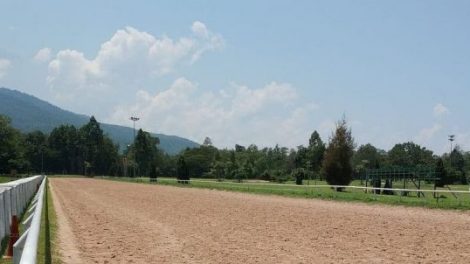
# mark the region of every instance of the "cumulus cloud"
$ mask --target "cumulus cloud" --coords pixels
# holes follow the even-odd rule
[[[433,109],[433,113],[435,117],[441,117],[446,115],[450,113],[450,112],[447,107],[446,107],[441,103],[439,103],[435,105]]]
[[[412,139],[417,143],[426,146],[435,150],[439,153],[447,148],[445,138],[444,131],[450,129],[443,118],[443,117],[450,114],[449,110],[446,106],[441,103],[437,103],[433,108],[434,123],[428,127],[422,128]]]
[[[334,120],[330,119],[326,119],[322,121],[319,126],[319,130],[318,132],[326,139],[324,140],[329,139],[329,138],[335,130],[336,128],[336,123]]]
[[[429,143],[430,140],[442,129],[442,125],[435,123],[432,127],[423,129],[419,132],[418,136],[415,137],[415,141],[421,144],[424,144]]]
[[[192,25],[192,27],[191,28],[193,33],[200,37],[204,38],[208,38],[210,34],[209,30],[207,28],[203,23],[199,21],[195,21]]]
[[[0,58],[0,78],[3,78],[6,74],[11,65],[11,63],[10,61],[6,59]]]
[[[456,141],[454,142],[461,147],[463,149],[467,151],[470,149],[470,132],[464,133],[466,132],[460,132],[462,133],[457,133],[455,137]]]
[[[80,51],[67,49],[59,51],[49,63],[47,82],[51,90],[59,100],[73,99],[77,96],[91,95],[99,97],[101,92],[112,92],[118,95],[128,95],[151,84],[150,80],[174,71],[178,66],[191,64],[195,62],[207,51],[221,49],[224,45],[224,41],[221,35],[211,32],[202,22],[196,21],[191,28],[191,35],[177,39],[173,39],[167,36],[156,37],[146,32],[130,27],[118,30],[109,40],[103,43],[94,58],[89,59]],[[74,100],[69,100],[72,104]]]
[[[51,49],[49,48],[43,48],[39,50],[33,58],[35,61],[40,62],[46,62],[50,61],[51,57]]]
[[[199,21],[195,21],[192,25],[191,29],[194,35],[199,38],[205,40],[206,44],[202,47],[197,50],[194,53],[191,58],[191,63],[193,63],[199,59],[202,55],[204,53],[211,50],[215,50],[220,48],[224,46],[225,42],[222,36],[218,34],[212,32],[207,29],[206,25]]]
[[[315,104],[298,104],[298,94],[291,84],[272,82],[258,89],[252,89],[241,85],[233,84],[227,89],[214,92],[206,92],[199,90],[199,85],[184,78],[179,78],[166,90],[153,94],[143,91],[137,92],[135,103],[117,107],[109,121],[116,123],[127,124],[129,115],[134,114],[141,117],[140,124],[143,128],[152,131],[164,131],[165,133],[181,135],[199,141],[209,136],[217,146],[232,146],[236,143],[244,144],[257,143],[261,145],[271,145],[276,142],[291,146],[302,144],[311,132],[311,127],[308,127],[309,115],[319,107]]]

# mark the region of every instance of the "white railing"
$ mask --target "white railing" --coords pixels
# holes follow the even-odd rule
[[[20,217],[23,212],[26,208],[29,201],[33,196],[36,192],[44,176],[38,175],[39,176],[34,176],[17,180],[15,181],[0,184],[0,239],[2,239],[6,236],[10,234],[11,219],[13,215]]]
[[[36,263],[37,255],[38,243],[40,230],[42,211],[44,199],[44,195],[46,182],[47,178],[44,177],[37,193],[32,202],[29,211],[33,213],[23,222],[24,228],[26,230],[13,246],[13,260],[14,264],[22,263],[27,264],[31,264]]]
[[[1,240],[10,235],[10,229],[12,222],[12,217],[16,216],[17,218],[21,217],[29,202],[38,189],[45,176],[38,175],[6,183],[0,184],[0,240]]]
[[[258,188],[261,189],[269,189],[269,186],[276,187],[290,187],[304,189],[327,188],[361,189],[365,191],[375,191],[377,190],[381,192],[384,191],[405,192],[428,193],[440,193],[463,194],[470,194],[470,186],[469,190],[433,189],[421,189],[399,188],[372,187],[359,186],[351,185],[330,185],[324,184],[316,185],[307,185],[287,184],[283,184],[267,182],[236,182],[228,180],[221,181],[213,180],[200,180],[196,179],[186,180],[179,180],[175,178],[160,178],[161,182],[170,181],[175,182],[179,181],[191,183],[191,182],[198,183],[225,184],[230,184],[248,187],[254,187],[258,185],[267,188]]]

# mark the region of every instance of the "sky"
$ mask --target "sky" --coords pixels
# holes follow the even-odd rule
[[[367,142],[387,151],[397,143],[412,141],[440,154],[449,150],[448,134],[456,134],[456,143],[470,152],[470,1],[401,0],[397,1],[169,1],[41,1],[1,0],[0,5],[0,85],[31,94],[67,110],[96,117],[102,122],[131,126],[130,116],[141,117],[136,126],[149,131],[182,136],[201,143],[207,135],[217,147],[232,147],[236,144],[267,146],[278,144],[289,147],[307,145],[310,134],[316,129],[327,142],[338,120],[345,116],[358,146]]]

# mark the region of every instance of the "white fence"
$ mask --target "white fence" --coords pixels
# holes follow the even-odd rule
[[[6,183],[0,184],[0,240],[1,240],[10,235],[10,228],[12,216],[16,215],[19,219],[27,207],[29,202],[38,189],[45,176],[38,175]]]
[[[38,242],[40,230],[42,211],[44,199],[44,194],[46,182],[46,178],[44,178],[33,200],[29,211],[32,211],[32,213],[23,223],[26,229],[18,240],[13,247],[13,260],[14,264],[22,263],[27,264],[31,264],[36,263],[37,255]]]

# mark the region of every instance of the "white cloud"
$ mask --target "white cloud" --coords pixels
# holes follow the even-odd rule
[[[204,23],[199,21],[195,21],[192,25],[191,29],[194,35],[199,38],[205,41],[205,45],[197,50],[192,56],[191,63],[193,63],[199,59],[202,55],[204,53],[211,50],[216,50],[225,46],[225,42],[222,36],[214,33],[208,30]]]
[[[107,97],[107,101],[132,95],[138,90],[153,85],[152,80],[175,70],[180,65],[190,65],[198,60],[205,52],[222,48],[224,44],[223,38],[219,35],[211,32],[203,23],[196,21],[191,28],[192,32],[191,36],[174,39],[164,36],[158,38],[148,33],[129,27],[119,30],[107,41],[103,43],[94,58],[88,59],[82,52],[68,49],[59,51],[49,64],[49,70],[47,80],[48,85],[58,101],[63,104],[67,103],[74,104],[77,96],[86,96],[95,98],[102,97],[107,93],[113,93],[113,98]],[[81,110],[71,106],[72,110]]]
[[[49,63],[49,74],[47,78],[48,83],[55,93],[55,96],[61,101],[70,101],[94,94],[100,90],[107,90],[98,88],[108,85],[102,81],[103,74],[101,74],[99,65],[96,62],[87,60],[84,56],[84,54],[74,50],[63,50],[57,53],[56,58]],[[80,100],[82,104],[86,100]]]
[[[3,78],[7,73],[7,72],[11,65],[11,62],[9,60],[0,58],[0,78]]]
[[[457,133],[455,137],[455,144],[460,146],[464,151],[469,151],[470,149],[470,132],[465,133],[465,132],[461,133]]]
[[[50,61],[51,57],[51,49],[49,48],[43,48],[39,50],[33,58],[37,61],[40,62],[46,62]]]
[[[418,135],[418,136],[415,137],[415,141],[420,144],[424,144],[429,143],[430,140],[442,129],[442,125],[436,123],[431,127],[422,129]]]
[[[302,144],[307,140],[312,128],[308,126],[310,115],[318,106],[314,104],[299,104],[297,91],[289,84],[272,82],[259,89],[251,89],[245,86],[233,84],[227,89],[216,92],[201,92],[198,85],[184,78],[179,78],[167,89],[152,95],[145,91],[137,92],[135,104],[127,105],[122,105],[116,108],[114,113],[109,121],[122,124],[128,124],[129,115],[134,114],[140,117],[139,125],[150,131],[160,131],[170,134],[175,134],[187,137],[197,141],[202,141],[206,136],[210,137],[217,146],[232,146],[236,143],[243,144],[257,143],[262,146],[271,146],[276,143],[289,146],[296,146]]]
[[[199,21],[195,21],[192,25],[192,27],[191,28],[193,33],[200,37],[204,38],[208,38],[210,34],[210,33],[207,28],[203,23]]]
[[[434,116],[438,118],[443,116],[449,114],[450,112],[447,107],[446,107],[441,103],[439,103],[434,106],[433,111]]]
[[[286,104],[296,99],[297,95],[296,91],[292,88],[290,84],[280,84],[273,82],[264,87],[263,89],[252,90],[245,86],[240,86],[236,84],[232,84],[233,88],[235,88],[235,95],[232,103],[233,107],[233,111],[247,114],[254,113],[265,105],[274,102],[278,102]]]
[[[331,119],[326,119],[321,122],[319,126],[319,130],[318,132],[324,137],[325,141],[329,139],[329,138],[335,130],[336,128],[336,122]]]

